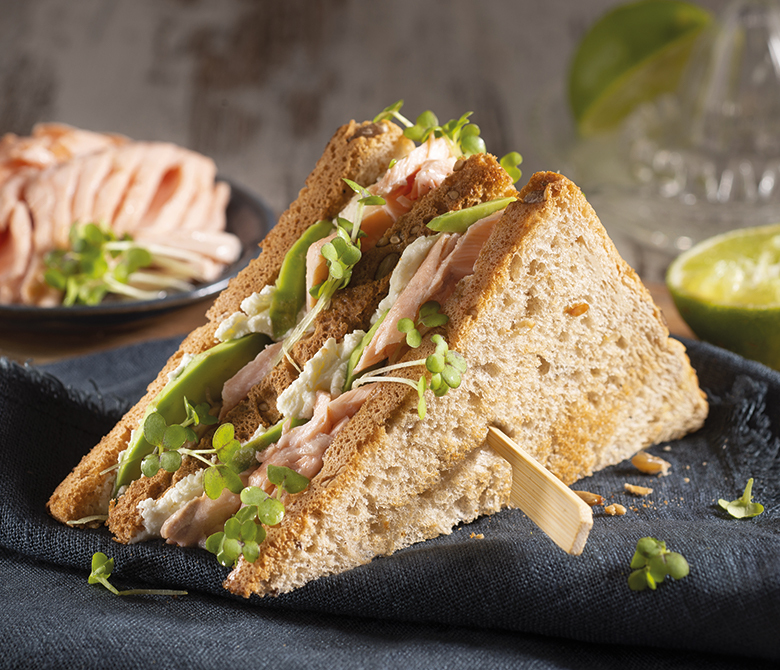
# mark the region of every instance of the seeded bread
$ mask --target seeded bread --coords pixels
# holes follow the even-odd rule
[[[484,442],[489,424],[502,429],[567,484],[660,441],[673,439],[702,426],[708,406],[681,343],[670,338],[663,318],[636,274],[620,257],[579,188],[557,173],[535,174],[496,227],[479,257],[473,275],[462,280],[443,308],[451,317],[444,331],[451,348],[463,353],[470,365],[460,387],[428,402],[428,416],[421,422],[416,415],[416,393],[399,384],[382,383],[326,451],[324,467],[305,492],[288,498],[286,520],[269,532],[257,562],[241,561],[224,582],[229,591],[246,596],[283,593],[324,575],[338,573],[450,529],[477,514],[493,512],[508,503],[509,470]],[[407,357],[418,358],[433,349],[430,341]]]
[[[110,469],[116,464],[118,455],[128,442],[131,431],[138,426],[146,407],[165,385],[168,374],[177,367],[185,353],[197,354],[215,345],[214,332],[223,318],[237,310],[244,297],[276,280],[285,254],[307,227],[315,221],[335,217],[353,195],[341,178],[346,177],[365,185],[373,183],[393,159],[407,153],[411,144],[395,124],[365,122],[361,124],[352,121],[337,130],[297,198],[262,242],[262,254],[229,283],[208,312],[209,322],[191,333],[148,388],[145,396],[129,411],[103,440],[83,458],[73,471],[56,489],[48,502],[48,510],[56,519],[65,522],[107,513],[114,476]]]

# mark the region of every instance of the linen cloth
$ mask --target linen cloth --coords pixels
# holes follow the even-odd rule
[[[35,368],[0,359],[0,604],[0,667],[209,667],[251,663],[251,667],[409,667],[658,668],[775,667],[780,655],[780,373],[703,343],[684,341],[711,404],[709,419],[698,433],[650,449],[673,464],[667,477],[644,476],[625,461],[575,485],[627,506],[625,517],[608,517],[595,507],[593,528],[582,556],[572,557],[561,551],[520,510],[507,510],[340,575],[325,577],[278,598],[237,598],[220,586],[227,572],[205,550],[172,548],[160,540],[128,546],[114,543],[105,529],[73,529],[57,523],[46,514],[45,501],[63,477],[137,399],[180,342],[170,338]],[[692,569],[689,576],[640,593],[630,591],[626,582],[636,541],[653,535],[686,557]],[[112,581],[118,588],[163,587],[188,589],[184,597],[118,596],[86,583],[93,552],[104,551],[117,561]],[[767,511],[754,519],[734,520],[719,508],[716,500],[739,498],[749,477],[754,477],[754,497]],[[639,499],[624,492],[624,482],[653,487],[653,494]]]

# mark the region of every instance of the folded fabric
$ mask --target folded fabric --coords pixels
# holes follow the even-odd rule
[[[63,629],[76,635],[82,625],[68,617],[69,607],[78,614],[97,588],[86,583],[92,553],[102,550],[117,561],[112,581],[123,587],[153,586],[188,589],[193,595],[174,599],[139,598],[132,614],[145,626],[162,627],[173,636],[187,633],[192,607],[258,612],[267,617],[287,617],[297,624],[316,614],[362,621],[387,621],[388,631],[413,631],[415,625],[481,632],[483,639],[514,633],[624,649],[626,644],[678,653],[730,654],[765,659],[780,658],[780,374],[703,343],[685,342],[712,406],[705,428],[681,440],[652,447],[651,451],[673,464],[666,477],[645,476],[628,463],[613,466],[575,485],[627,507],[626,516],[610,517],[595,508],[593,528],[582,556],[563,554],[520,510],[508,510],[343,574],[321,579],[283,597],[245,600],[232,596],[220,587],[226,572],[207,551],[171,547],[158,540],[129,546],[114,543],[105,529],[77,529],[58,524],[46,514],[45,503],[55,486],[140,395],[179,341],[171,338],[36,369],[0,359],[0,488],[0,565],[7,580],[14,564],[29,572],[45,570],[78,585],[58,599]],[[654,536],[688,559],[691,574],[678,582],[668,580],[655,591],[633,592],[628,587],[629,564],[638,538]],[[753,519],[733,520],[717,505],[718,498],[737,499],[752,476],[754,497],[767,511]],[[105,617],[117,607],[128,617],[127,606],[106,591],[96,598]],[[636,498],[624,491],[625,482],[654,488],[651,495]]]

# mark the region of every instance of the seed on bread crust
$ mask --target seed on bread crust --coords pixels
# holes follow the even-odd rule
[[[634,456],[631,460],[632,465],[645,474],[657,474],[660,476],[666,476],[671,468],[671,463],[659,457],[653,455],[645,451],[641,451]]]
[[[573,490],[574,493],[578,496],[588,505],[592,507],[596,506],[600,506],[604,504],[605,499],[601,495],[592,493],[587,491]]]

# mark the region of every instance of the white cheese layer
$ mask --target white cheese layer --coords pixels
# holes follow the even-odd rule
[[[425,237],[419,237],[406,247],[391,275],[388,293],[378,306],[376,311],[371,320],[372,325],[376,322],[384,312],[390,309],[425,259],[429,251],[438,238],[438,234]]]
[[[215,334],[216,338],[221,342],[239,338],[251,333],[263,333],[272,337],[272,326],[269,312],[274,293],[276,289],[275,285],[266,285],[260,292],[256,292],[244,299],[241,303],[241,310],[233,313],[220,324]]]
[[[167,381],[170,382],[174,380],[179,377],[193,359],[195,356],[189,353],[185,353],[182,358],[179,364],[175,369],[168,373],[167,377]]]
[[[339,344],[334,338],[329,338],[322,347],[305,365],[303,370],[296,380],[278,397],[277,408],[283,416],[308,419],[312,418],[317,391],[328,391],[333,398],[340,395],[345,380],[349,356],[365,335],[364,331],[358,330],[345,336]]]
[[[160,536],[161,527],[168,518],[191,500],[203,494],[203,469],[198,472],[188,475],[182,479],[174,486],[168,489],[163,496],[156,500],[149,498],[138,503],[137,508],[143,519],[144,529],[132,539],[133,543]]]

